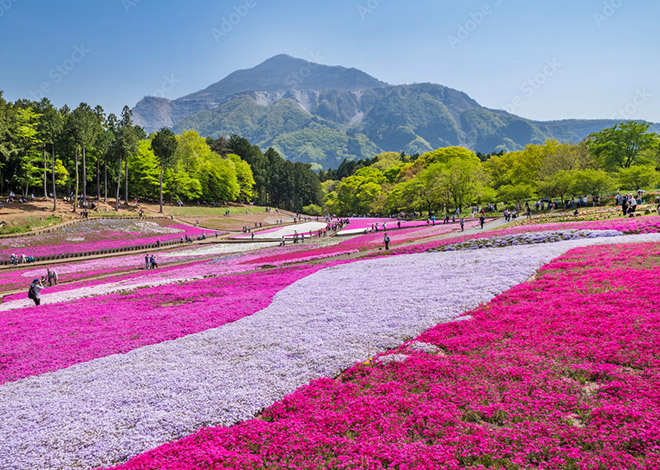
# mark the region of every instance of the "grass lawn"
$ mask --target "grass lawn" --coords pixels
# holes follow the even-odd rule
[[[260,213],[265,213],[267,208],[260,206],[251,206],[237,207],[233,206],[229,207],[210,207],[191,205],[182,207],[174,206],[168,206],[164,208],[166,213],[181,217],[208,216],[224,216],[225,211],[229,210],[231,215],[236,215],[245,214],[245,210],[247,210],[249,214]]]

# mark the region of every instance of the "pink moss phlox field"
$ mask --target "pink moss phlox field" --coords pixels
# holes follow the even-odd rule
[[[341,246],[333,246],[329,247],[324,247],[314,248],[307,250],[299,250],[267,256],[256,256],[246,257],[244,264],[250,264],[269,265],[278,266],[282,264],[309,261],[354,253],[358,251],[357,248]]]
[[[178,239],[186,234],[191,237],[196,237],[205,231],[199,228],[178,224],[167,225],[167,229],[176,230],[176,233],[166,233],[148,236],[144,233],[137,233],[117,231],[105,231],[94,234],[94,239],[81,241],[75,240],[70,241],[61,237],[60,243],[52,244],[53,238],[58,235],[49,234],[30,237],[24,237],[20,239],[7,239],[1,245],[5,247],[0,249],[0,257],[8,257],[12,254],[37,257],[61,254],[88,252],[154,244],[158,241],[163,242]],[[12,246],[16,241],[20,242],[21,246]],[[208,234],[213,233],[206,230]]]
[[[392,361],[376,360],[354,366],[337,379],[318,379],[273,405],[260,418],[229,428],[208,428],[137,457],[117,468],[125,469],[322,468],[392,468],[411,469],[544,468],[549,469],[660,468],[660,291],[658,287],[660,243],[637,245],[603,246],[574,249],[543,268],[535,281],[521,284],[471,313],[472,320],[439,325],[401,347],[376,359],[392,357]]]
[[[389,254],[406,254],[419,253],[446,245],[463,242],[479,238],[488,238],[523,233],[545,231],[556,231],[569,229],[578,230],[616,230],[626,234],[637,234],[656,233],[660,232],[660,217],[650,217],[627,219],[617,219],[598,221],[587,221],[568,223],[529,225],[515,227],[498,230],[490,231],[448,239],[434,241],[409,247],[399,248],[390,252]]]
[[[174,265],[164,265],[157,270],[144,270],[144,258],[136,255],[130,255],[136,262],[133,267],[138,271],[130,273],[124,268],[116,267],[104,268],[84,272],[69,274],[60,277],[60,281],[66,282],[53,286],[46,286],[42,292],[42,296],[49,296],[59,292],[64,292],[84,287],[97,286],[135,279],[146,279],[151,278],[159,280],[172,276],[178,276],[182,273],[190,274],[200,270],[202,265],[206,264],[209,260],[195,260]],[[25,289],[21,292],[5,296],[2,300],[6,302],[25,298],[27,290],[32,278],[23,278],[21,286]],[[137,267],[137,261],[141,261],[141,265]],[[96,279],[93,277],[101,277]]]
[[[122,353],[147,345],[177,338],[223,325],[265,308],[277,292],[290,284],[328,265],[285,268],[272,271],[206,279],[186,284],[169,285],[140,290],[127,295],[117,294],[65,303],[40,306],[2,313],[0,319],[0,383],[57,370],[78,363],[113,354]]]
[[[424,220],[411,220],[407,221],[390,218],[349,218],[349,224],[343,227],[342,231],[365,230],[370,230],[372,226],[377,224],[379,230],[382,230],[382,225],[385,224],[387,229],[392,229],[397,227],[397,223],[400,223],[401,228],[410,228],[426,226],[427,222]],[[337,222],[334,218],[332,222]]]
[[[411,228],[386,231],[391,241],[391,245],[395,245],[441,235],[453,232],[460,231],[460,226],[458,223],[452,224],[447,224],[437,223],[434,225]],[[379,231],[358,236],[348,240],[342,241],[339,245],[346,246],[358,245],[362,246],[377,245],[382,245],[385,232]],[[465,230],[479,225],[479,221],[465,221]]]

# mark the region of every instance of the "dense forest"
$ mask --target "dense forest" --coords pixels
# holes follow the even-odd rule
[[[229,202],[253,202],[301,212],[305,206],[322,204],[322,193],[319,178],[309,165],[286,161],[272,148],[264,153],[244,139],[234,136],[229,139],[205,139],[195,131],[185,131],[176,136],[165,128],[148,136],[141,127],[134,125],[131,110],[125,106],[120,116],[105,113],[102,107],[82,103],[73,110],[66,105],[58,109],[46,98],[38,102],[26,100],[7,102],[0,91],[0,193],[32,194],[53,198],[54,210],[59,196],[68,200],[93,199],[126,203],[137,198],[155,200],[216,203]]]

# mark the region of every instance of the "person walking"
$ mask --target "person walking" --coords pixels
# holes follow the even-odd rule
[[[150,259],[151,269],[157,269],[158,267],[158,265],[156,259],[154,255],[151,255]]]
[[[461,232],[465,231],[464,230],[464,218],[461,218],[460,221]]]
[[[387,233],[385,233],[384,238],[385,249],[388,250],[389,250],[390,238]]]
[[[145,270],[149,270],[150,266],[150,262],[149,255],[147,254],[145,254]]]
[[[28,297],[34,301],[36,306],[40,305],[41,301],[40,294],[44,287],[40,279],[35,278],[30,286],[28,293]]]
[[[480,224],[480,228],[483,229],[484,227],[485,218],[484,214],[481,214],[479,218]]]

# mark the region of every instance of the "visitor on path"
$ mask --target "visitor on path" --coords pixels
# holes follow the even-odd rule
[[[26,255],[24,254],[22,254],[21,257],[21,264],[25,264],[27,261]]]
[[[251,233],[251,240],[254,240],[254,233]]]
[[[630,195],[629,200],[629,205],[630,207],[628,212],[631,213],[635,213],[637,205],[637,202],[634,196],[632,195]]]
[[[465,231],[464,230],[464,218],[461,218],[460,220],[461,232]]]
[[[480,228],[483,229],[484,227],[485,218],[484,214],[481,214],[479,218],[480,224]]]
[[[53,286],[53,272],[49,269],[51,268],[47,268],[46,281],[47,282],[49,287]]]
[[[154,255],[151,255],[150,259],[151,269],[157,269],[158,267],[158,265],[156,259]]]
[[[34,301],[36,306],[40,305],[41,300],[40,295],[41,291],[44,287],[40,279],[35,278],[30,286],[28,293],[28,297]]]
[[[18,263],[18,257],[14,254],[12,252],[10,259],[10,264],[13,265],[17,265]]]
[[[389,250],[390,238],[387,233],[385,233],[384,238],[385,249],[388,250]]]
[[[150,266],[150,262],[149,255],[147,254],[145,254],[145,270],[149,270]]]

